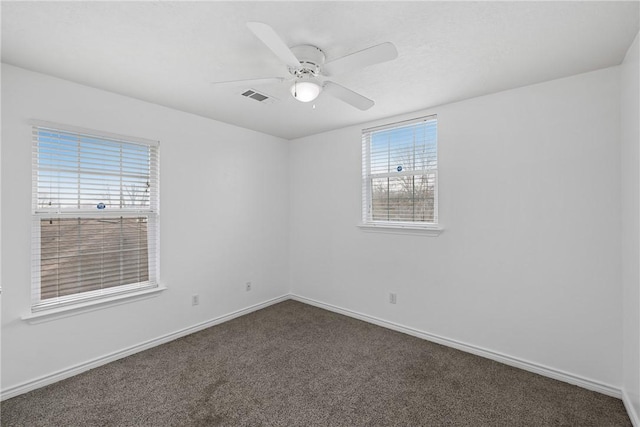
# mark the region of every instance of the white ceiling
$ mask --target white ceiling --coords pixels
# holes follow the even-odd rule
[[[482,95],[619,64],[639,29],[639,2],[393,2],[12,2],[2,1],[2,62],[289,139]],[[395,61],[374,65],[353,74],[335,76],[332,80],[376,101],[375,107],[363,112],[323,94],[315,101],[315,109],[292,98],[285,84],[272,84],[253,87],[279,99],[275,104],[263,104],[239,95],[248,87],[215,87],[210,82],[287,75],[287,68],[246,27],[247,20],[269,23],[288,45],[313,44],[324,50],[329,60],[387,41],[394,43],[400,55]]]

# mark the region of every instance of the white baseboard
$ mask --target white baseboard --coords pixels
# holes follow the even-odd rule
[[[0,400],[5,400],[50,384],[54,383],[81,373],[131,355],[168,342],[199,331],[228,321],[238,317],[266,307],[290,299],[288,294],[223,315],[209,320],[141,343],[94,359],[23,383],[15,386],[10,387],[0,392]]]
[[[291,293],[291,299],[341,314],[393,330],[470,353],[508,365],[581,387],[620,399],[622,395],[621,389],[586,378],[563,371],[480,347],[437,335],[422,331],[375,317],[297,295]]]
[[[640,414],[636,411],[634,406],[631,401],[631,399],[624,389],[622,391],[622,400],[634,427],[640,427]]]

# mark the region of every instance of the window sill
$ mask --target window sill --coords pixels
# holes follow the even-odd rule
[[[423,226],[410,224],[378,223],[363,223],[357,225],[360,229],[366,232],[374,232],[391,234],[418,235],[423,235],[435,237],[439,236],[444,229],[438,225],[433,225]]]
[[[30,323],[39,323],[102,309],[148,298],[154,297],[168,288],[161,286],[140,291],[122,294],[90,301],[80,302],[76,304],[53,308],[30,313],[22,316],[21,319]]]

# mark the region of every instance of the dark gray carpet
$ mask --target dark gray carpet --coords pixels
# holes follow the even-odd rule
[[[632,426],[620,400],[439,345],[297,302],[287,301],[92,370],[74,377],[6,401],[1,404],[2,426],[347,426]]]

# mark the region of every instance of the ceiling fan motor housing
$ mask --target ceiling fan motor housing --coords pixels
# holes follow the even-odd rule
[[[289,72],[296,77],[316,77],[320,74],[325,61],[325,56],[322,50],[312,45],[299,45],[291,48],[291,50],[299,61],[301,65],[298,67],[289,67]]]

